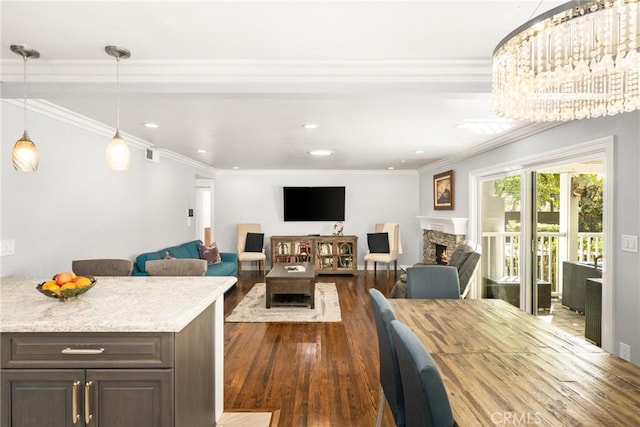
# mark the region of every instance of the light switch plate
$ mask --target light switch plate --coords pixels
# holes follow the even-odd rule
[[[638,251],[638,236],[632,235],[622,235],[621,238],[621,250],[624,251],[629,252],[633,252],[637,253]]]
[[[15,240],[2,240],[0,243],[0,256],[14,255],[15,253]]]

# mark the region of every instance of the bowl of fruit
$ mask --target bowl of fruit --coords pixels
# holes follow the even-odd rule
[[[65,301],[70,298],[75,297],[86,292],[94,286],[96,282],[95,278],[92,276],[78,276],[73,273],[65,272],[54,275],[52,279],[39,284],[36,287],[37,290],[45,295]]]

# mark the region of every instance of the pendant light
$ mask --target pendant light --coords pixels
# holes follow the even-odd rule
[[[116,58],[117,72],[117,93],[116,118],[117,122],[115,134],[107,146],[106,155],[107,164],[110,169],[118,171],[123,171],[129,169],[130,159],[130,150],[126,142],[121,137],[119,133],[120,99],[119,64],[121,58],[125,59],[130,57],[130,51],[121,47],[109,45],[105,47],[106,53]]]
[[[11,51],[23,57],[24,63],[23,75],[24,93],[24,131],[22,136],[14,145],[12,152],[12,163],[15,170],[25,172],[33,172],[37,170],[39,162],[39,156],[37,147],[30,139],[27,132],[27,82],[26,77],[27,59],[32,58],[37,59],[40,55],[38,51],[19,45],[10,45]]]

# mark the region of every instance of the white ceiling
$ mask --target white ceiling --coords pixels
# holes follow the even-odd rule
[[[242,169],[413,169],[496,142],[495,137],[472,135],[454,126],[467,119],[496,119],[491,112],[491,51],[505,35],[531,18],[564,2],[547,0],[441,1],[134,1],[49,1],[1,0],[1,22],[2,98],[22,97],[22,59],[11,52],[9,46],[17,43],[37,49],[42,57],[28,62],[29,98],[40,98],[115,127],[116,61],[104,52],[104,45],[118,45],[131,50],[131,57],[120,62],[121,131],[222,170],[236,166]],[[315,148],[332,149],[336,154],[327,158],[313,158],[306,153]],[[519,123],[513,133],[531,132],[538,126]],[[160,127],[153,131],[142,126],[142,122],[156,122]],[[304,130],[302,123],[318,123],[319,129]],[[41,145],[47,137],[31,135]]]

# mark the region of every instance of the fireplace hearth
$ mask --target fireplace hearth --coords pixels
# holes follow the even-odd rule
[[[421,220],[421,227],[423,230],[423,258],[422,262],[428,264],[446,264],[454,249],[460,244],[466,240],[467,228],[467,219],[459,218],[439,218],[419,217]]]

